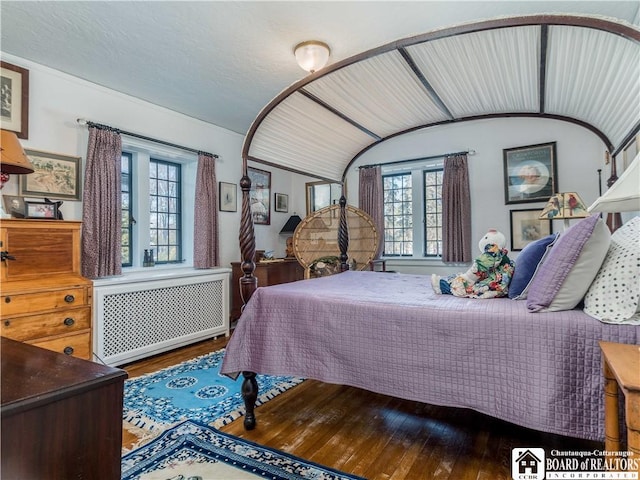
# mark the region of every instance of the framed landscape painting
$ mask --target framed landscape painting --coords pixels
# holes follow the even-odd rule
[[[25,196],[32,196],[73,200],[80,201],[81,158],[33,150],[24,149],[34,167],[34,173],[20,176],[20,195]]]

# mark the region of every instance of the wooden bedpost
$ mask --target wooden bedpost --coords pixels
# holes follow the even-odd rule
[[[343,193],[339,201],[340,209],[340,218],[338,234],[338,240],[340,252],[340,263],[341,261],[340,270],[343,272],[349,269],[347,252],[349,243],[347,219],[346,214],[346,199]]]
[[[239,241],[242,259],[241,267],[243,274],[240,280],[240,285],[235,285],[231,288],[240,288],[240,293],[243,304],[243,309],[257,288],[258,284],[257,279],[254,275],[255,265],[255,238],[254,227],[251,212],[250,194],[251,182],[247,172],[247,159],[243,157],[243,176],[240,181],[240,185],[242,192],[242,199],[241,222],[239,236]],[[256,424],[254,409],[258,394],[258,386],[255,372],[242,371],[244,379],[241,389],[246,411],[244,421],[245,429],[250,430],[254,429]]]
[[[607,213],[606,223],[612,233],[616,231],[622,224],[621,214],[618,212],[614,213]],[[616,158],[611,156],[609,152],[606,152],[606,163],[611,162],[611,175],[607,181],[607,186],[608,188],[612,187],[614,183],[618,180],[617,173],[616,162]]]

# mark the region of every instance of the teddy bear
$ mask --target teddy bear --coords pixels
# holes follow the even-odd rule
[[[437,294],[449,294],[460,297],[477,298],[491,298],[507,296],[509,284],[513,275],[515,264],[508,256],[508,252],[505,247],[506,241],[505,235],[495,229],[489,229],[487,233],[481,238],[478,244],[481,254],[475,258],[472,265],[466,272],[443,278],[433,273],[431,279],[432,287]]]

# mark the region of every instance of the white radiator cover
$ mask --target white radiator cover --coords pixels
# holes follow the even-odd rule
[[[229,336],[229,283],[230,269],[225,268],[203,270],[189,269],[171,269],[130,273],[123,276],[94,281],[93,305],[94,319],[94,355],[100,361],[112,367],[222,334]]]

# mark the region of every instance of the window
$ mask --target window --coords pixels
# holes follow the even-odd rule
[[[181,256],[181,168],[179,164],[159,160],[151,158],[150,163],[149,174],[150,186],[149,190],[150,208],[150,247],[155,250],[155,262],[159,264],[181,262]]]
[[[384,256],[395,256],[440,258],[442,254],[442,182],[443,168],[441,162],[426,164],[422,162],[412,168],[396,171],[390,168],[383,172],[384,232]]]
[[[187,153],[144,144],[123,144],[123,152],[121,157],[122,259],[122,267],[143,267],[144,250],[153,249],[155,265],[181,265],[191,263],[193,256],[193,232],[183,230],[183,225],[193,225],[195,194],[195,180],[197,169],[197,157]]]
[[[442,257],[442,187],[443,169],[432,169],[423,171],[424,177],[424,236],[425,242],[424,255],[428,257]]]
[[[122,266],[132,266],[133,262],[132,255],[132,228],[133,224],[132,207],[133,200],[132,195],[131,171],[132,167],[132,153],[123,152],[121,156],[121,193],[122,227],[121,244]]]
[[[384,246],[384,254],[398,256],[413,255],[413,237],[412,178],[410,173],[383,176],[384,222],[385,237]]]

